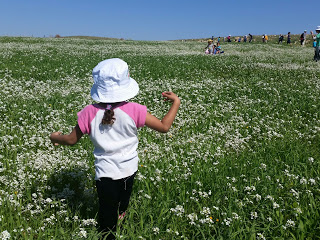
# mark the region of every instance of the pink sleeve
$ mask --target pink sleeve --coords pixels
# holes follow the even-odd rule
[[[79,112],[77,113],[78,117],[78,124],[83,134],[87,134],[90,135],[91,129],[91,123],[94,118],[96,114],[99,109],[95,108],[93,105],[89,105],[87,106]]]
[[[146,117],[147,113],[147,107],[143,105],[141,105],[137,103],[130,102],[120,107],[119,108],[125,112],[133,119],[135,123],[137,128],[143,127],[145,124]]]
[[[136,117],[136,119],[134,119],[134,120],[136,124],[137,128],[143,127],[145,124],[147,112],[147,107],[143,105],[138,105],[137,103],[137,109],[138,109]]]

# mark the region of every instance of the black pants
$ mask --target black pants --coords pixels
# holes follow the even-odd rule
[[[314,60],[316,61],[320,61],[320,47],[316,47],[315,50]]]
[[[134,179],[136,173],[131,176],[121,179],[117,180],[113,180],[110,178],[102,178],[96,181],[96,185],[99,199],[99,210],[98,215],[99,231],[105,234],[111,231],[107,238],[103,239],[115,239],[114,235],[116,231],[117,223],[119,215],[123,214],[126,210],[128,206],[132,190]]]

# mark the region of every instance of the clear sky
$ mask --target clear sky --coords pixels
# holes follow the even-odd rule
[[[301,34],[304,30],[313,31],[320,22],[316,0],[229,0],[225,1],[193,0],[121,0],[0,0],[0,36],[31,36],[38,37],[59,35],[64,36],[74,36],[79,35],[120,38],[138,40],[167,40],[201,38],[208,38],[212,36],[243,35],[250,33],[254,35],[269,34],[285,34],[289,31],[294,34]]]

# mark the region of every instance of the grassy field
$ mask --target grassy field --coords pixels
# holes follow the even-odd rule
[[[89,138],[85,137],[74,147],[55,147],[50,144],[49,134],[54,131],[69,132],[77,122],[76,113],[91,102],[90,91],[93,82],[91,75],[93,67],[102,60],[114,57],[122,58],[129,64],[130,74],[140,85],[140,94],[132,100],[146,105],[151,113],[161,118],[170,106],[161,100],[161,92],[168,90],[174,91],[181,99],[181,107],[174,125],[168,134],[160,134],[143,127],[139,132],[139,149],[140,163],[126,220],[117,231],[118,239],[320,239],[320,190],[319,186],[320,134],[320,72],[319,63],[313,62],[313,48],[272,44],[248,44],[242,43],[222,44],[224,55],[209,56],[202,52],[206,44],[195,41],[153,42],[112,40],[24,38],[0,37],[0,239],[98,239],[99,235],[96,228],[97,196],[95,188],[92,146]]]

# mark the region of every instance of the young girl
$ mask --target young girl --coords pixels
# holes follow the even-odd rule
[[[213,40],[211,39],[208,40],[208,44],[204,49],[206,54],[212,54],[213,52],[213,48],[214,44],[213,46]]]
[[[180,99],[172,92],[162,92],[165,101],[170,101],[172,104],[167,114],[160,120],[154,116],[147,112],[147,107],[133,102],[127,102],[128,99],[132,98],[138,94],[139,88],[137,83],[134,79],[130,78],[127,63],[120,59],[116,58],[105,60],[99,63],[93,70],[93,75],[94,83],[91,90],[91,98],[99,103],[88,105],[78,113],[78,123],[71,132],[70,134],[64,135],[60,132],[55,132],[50,135],[51,142],[55,145],[75,145],[84,134],[88,134],[95,148],[93,153],[95,158],[95,178],[99,201],[98,221],[101,233],[106,234],[109,230],[113,233],[108,235],[107,239],[114,239],[118,218],[123,218],[126,210],[128,206],[133,184],[134,177],[138,169],[138,157],[137,150],[138,144],[137,129],[145,125],[150,128],[163,133],[168,132],[176,116],[180,103]]]

